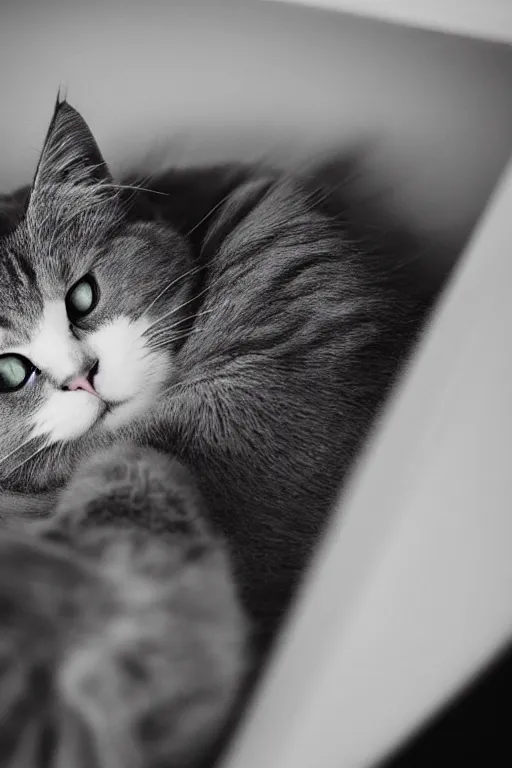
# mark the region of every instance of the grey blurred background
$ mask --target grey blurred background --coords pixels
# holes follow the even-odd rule
[[[162,2],[43,0],[10,0],[0,11],[0,192],[31,179],[59,85],[65,86],[69,101],[84,113],[114,171],[146,161],[153,167],[167,160],[181,164],[208,160],[269,158],[288,163],[332,147],[340,147],[365,137],[376,141],[370,164],[388,190],[387,201],[398,205],[414,222],[444,243],[456,247],[465,241],[512,149],[512,48],[364,20],[337,13],[278,3],[225,0]]]

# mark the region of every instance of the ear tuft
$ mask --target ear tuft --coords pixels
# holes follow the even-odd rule
[[[111,181],[111,176],[94,138],[87,124],[80,114],[67,102],[59,88],[53,116],[44,144],[32,187],[32,196],[36,196],[43,189],[63,185],[86,188]]]
[[[56,103],[56,107],[60,105],[61,103],[66,102],[67,102],[67,89],[61,84],[60,83],[59,88],[57,94]]]

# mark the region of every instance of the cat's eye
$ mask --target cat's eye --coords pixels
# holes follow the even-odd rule
[[[93,276],[89,274],[79,280],[68,292],[66,298],[66,306],[68,317],[72,323],[90,314],[98,303],[99,293],[97,284]]]
[[[20,355],[12,354],[0,355],[0,393],[4,393],[13,392],[22,388],[29,380],[36,370],[35,366],[27,359]]]

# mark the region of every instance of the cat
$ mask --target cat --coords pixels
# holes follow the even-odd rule
[[[335,162],[295,175],[262,166],[229,165],[162,172],[142,184],[130,177],[116,184],[84,119],[67,101],[58,99],[31,187],[6,199],[0,229],[0,513],[5,531],[0,535],[0,708],[0,758],[3,765],[117,768],[193,765],[211,754],[250,672],[262,663],[321,535],[335,496],[424,322],[435,294],[415,242],[389,228],[375,230],[348,194],[347,167]]]

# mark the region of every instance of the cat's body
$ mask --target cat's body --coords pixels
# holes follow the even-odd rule
[[[126,439],[177,457],[191,469],[205,501],[209,523],[227,542],[237,588],[261,650],[273,635],[320,533],[338,488],[423,320],[431,295],[414,253],[407,257],[381,239],[368,238],[368,230],[352,212],[342,186],[335,188],[326,169],[297,179],[265,169],[236,167],[165,174],[146,184],[146,191],[113,185],[91,136],[77,114],[66,103],[58,105],[30,196],[19,217],[12,208],[0,246],[0,290],[6,298],[0,313],[0,356],[8,376],[21,375],[19,366],[26,366],[27,382],[0,396],[0,416],[5,427],[0,442],[0,464],[4,515],[37,514],[60,497],[59,513],[42,526],[84,555],[83,537],[92,527],[68,522],[82,519],[89,504],[94,530],[107,531],[108,546],[115,547],[116,536],[147,528],[147,515],[119,489],[134,486],[152,510],[151,487],[118,471],[132,454],[122,444]],[[220,591],[229,605],[212,636],[221,637],[225,626],[231,660],[220,711],[227,710],[243,668],[244,628],[237,615],[237,600],[229,591],[229,566],[222,560]],[[215,551],[217,539],[192,531],[171,530],[172,544],[158,544],[159,528],[150,530],[151,547],[179,546],[183,535]],[[98,449],[109,447],[117,491],[112,495],[112,474],[98,482],[98,464],[84,464]],[[153,766],[149,757],[113,756],[103,752],[98,766]],[[153,574],[155,590],[171,589],[172,575]],[[134,722],[120,716],[120,734],[129,734]],[[70,492],[60,493],[77,465],[78,473]],[[166,488],[165,466],[153,470]],[[172,664],[162,666],[172,690]],[[164,504],[172,518],[175,503]],[[38,506],[41,491],[51,492]],[[162,748],[172,763],[172,748]],[[90,498],[84,498],[84,476]]]

